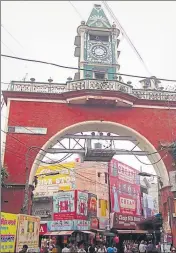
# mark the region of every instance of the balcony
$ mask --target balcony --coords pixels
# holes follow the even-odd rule
[[[136,98],[144,100],[167,101],[171,101],[176,102],[176,92],[174,91],[167,91],[139,89],[134,89],[131,85],[121,82],[114,80],[109,80],[105,81],[92,79],[84,79],[86,80],[70,81],[64,84],[54,83],[31,82],[13,81],[11,83],[9,91],[19,92],[32,93],[58,94],[59,94],[71,91],[85,90],[108,91],[113,91],[120,92],[122,93],[131,95]]]

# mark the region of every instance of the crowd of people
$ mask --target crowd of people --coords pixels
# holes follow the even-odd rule
[[[103,243],[101,243],[97,245],[93,245],[85,246],[85,245],[84,241],[81,241],[77,243],[73,242],[68,243],[70,244],[65,245],[63,249],[62,249],[57,245],[52,244],[54,245],[43,244],[38,252],[43,253],[156,253],[161,252],[161,249],[159,243],[158,245],[154,245],[151,241],[147,242],[145,241],[141,241],[140,243],[136,241],[135,242],[129,241],[125,241],[123,244],[123,250],[119,250],[117,245],[107,245]],[[28,246],[24,245],[22,251],[21,249],[20,253],[26,253],[28,250]],[[171,253],[176,253],[176,249],[175,247],[171,247]]]

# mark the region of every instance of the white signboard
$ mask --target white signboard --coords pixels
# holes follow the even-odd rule
[[[29,134],[32,134],[43,135],[47,134],[47,128],[31,127],[15,126],[9,126],[8,128],[8,132],[13,133]]]

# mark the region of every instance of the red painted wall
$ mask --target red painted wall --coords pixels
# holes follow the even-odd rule
[[[66,127],[79,122],[93,120],[101,120],[117,122],[132,128],[144,136],[157,148],[159,141],[173,141],[176,130],[176,110],[134,108],[125,109],[121,108],[112,109],[114,108],[79,106],[73,106],[65,104],[53,103],[11,101],[8,126],[45,127],[47,128],[47,135],[37,136],[38,135],[15,134],[7,134],[6,144],[5,163],[7,165],[10,176],[8,180],[11,183],[26,183],[26,170],[25,157],[28,147],[35,146],[42,147],[48,139],[58,132]],[[17,214],[22,206],[23,198],[21,192],[16,191],[16,203],[14,206],[14,198],[9,194],[4,194],[9,201],[8,203],[1,205],[4,211],[14,210]],[[38,152],[35,150],[30,153],[29,166],[31,166],[34,159]],[[164,160],[164,161],[169,171],[171,168],[171,157],[168,155]],[[15,140],[12,136],[21,141]]]

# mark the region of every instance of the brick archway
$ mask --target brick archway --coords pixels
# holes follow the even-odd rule
[[[169,184],[169,179],[167,169],[160,155],[157,151],[157,150],[152,143],[148,141],[145,137],[138,132],[131,128],[127,126],[123,125],[119,123],[108,121],[100,121],[94,120],[96,121],[85,121],[74,124],[67,127],[59,131],[53,136],[43,145],[42,150],[46,150],[50,147],[57,143],[58,140],[66,134],[74,134],[79,132],[92,131],[96,131],[109,132],[120,135],[128,136],[132,136],[136,138],[139,144],[138,146],[143,150],[146,150],[150,152],[151,154],[152,155],[148,156],[149,159],[154,168],[158,176],[160,176],[163,183],[163,186],[168,186]],[[37,155],[35,160],[34,161],[30,172],[29,183],[32,184],[33,182],[34,176],[37,169],[40,163],[41,162],[37,162],[42,159],[45,154],[45,152],[44,151],[40,151]]]

